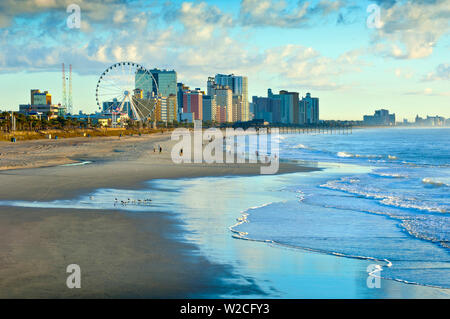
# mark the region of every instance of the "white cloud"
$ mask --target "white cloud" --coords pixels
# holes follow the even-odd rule
[[[264,70],[270,71],[270,73],[279,75],[277,81],[284,85],[288,85],[292,87],[305,87],[326,90],[333,90],[345,87],[340,82],[341,76],[350,72],[360,72],[365,63],[360,59],[362,52],[358,50],[347,51],[336,58],[332,58],[321,55],[319,52],[310,47],[306,47],[299,45],[290,45],[268,49],[265,53]]]
[[[407,95],[413,95],[430,96],[450,96],[450,91],[448,92],[437,92],[433,89],[428,87],[424,88],[425,89],[415,91],[411,91],[404,93]]]
[[[414,71],[408,68],[397,68],[394,70],[395,76],[399,78],[410,79],[414,76]]]
[[[427,81],[446,80],[450,80],[450,64],[439,64],[436,68],[436,70],[427,74],[423,79],[423,81]]]
[[[415,59],[424,58],[431,55],[433,50],[440,38],[450,30],[450,0],[437,0],[433,1],[389,1],[389,7],[381,9],[381,20],[382,26],[379,30],[375,29],[374,39],[376,51],[398,59]]]
[[[304,26],[314,17],[318,15],[323,17],[340,10],[344,5],[343,1],[337,1],[321,0],[316,5],[312,5],[309,1],[303,2],[299,1],[293,5],[291,1],[279,0],[242,0],[239,17],[240,17],[240,23],[246,26],[271,26],[292,28],[296,28]]]

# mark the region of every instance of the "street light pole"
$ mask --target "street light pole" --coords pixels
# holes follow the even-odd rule
[[[14,112],[12,110],[11,113],[11,125],[12,131],[15,131],[16,129],[16,121],[14,116]]]

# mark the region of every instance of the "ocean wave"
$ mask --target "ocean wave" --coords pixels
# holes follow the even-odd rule
[[[366,198],[379,200],[381,204],[389,206],[410,209],[414,209],[422,211],[427,211],[433,213],[449,213],[449,208],[445,206],[438,206],[418,200],[414,198],[408,198],[393,194],[387,194],[378,189],[365,187],[358,184],[358,179],[346,177],[336,180],[329,181],[319,186],[321,187],[344,192],[355,195],[364,197]]]
[[[339,157],[346,158],[355,157],[355,155],[347,152],[338,152],[337,155]]]
[[[383,156],[381,155],[370,155],[354,154],[349,152],[343,151],[342,151],[335,154],[339,157],[344,158],[363,158],[372,159],[379,158],[383,158]],[[388,156],[390,156],[389,154]]]
[[[395,156],[391,155],[384,156],[386,155],[372,155],[354,154],[349,152],[343,151],[341,151],[336,153],[337,156],[343,158],[360,158],[369,159],[369,161],[373,161],[374,159],[378,159],[378,161],[381,161],[384,157],[384,159],[395,160],[399,159]]]
[[[299,149],[308,149],[310,148],[302,144],[299,144],[295,146],[292,148]]]
[[[432,205],[428,205],[422,202],[411,199],[403,199],[396,196],[387,196],[381,200],[381,203],[385,205],[390,206],[410,209],[414,209],[422,211],[427,211],[433,213],[447,213],[449,212],[448,208],[444,207],[436,206]]]
[[[408,178],[409,176],[405,174],[393,173],[387,173],[377,172],[373,172],[372,175],[381,176],[379,177],[402,178]]]
[[[344,253],[337,251],[310,247],[299,245],[289,244],[270,239],[263,239],[254,238],[247,232],[236,229],[238,226],[244,223],[250,223],[249,218],[250,212],[269,205],[276,204],[273,202],[250,208],[240,213],[241,217],[237,218],[237,223],[229,227],[229,229],[232,233],[232,238],[247,241],[264,243],[289,249],[300,250],[346,258],[363,260],[368,261],[372,261],[376,263],[374,270],[367,275],[382,279],[395,281],[407,284],[430,287],[441,288],[446,288],[438,285],[431,285],[413,281],[403,279],[396,276],[380,276],[379,274],[383,271],[384,267],[390,268],[394,266],[393,262],[387,258]],[[424,233],[419,234],[416,232],[415,237],[413,232],[413,227],[408,227],[407,231],[414,237],[430,240],[434,242],[438,241],[444,247],[449,248],[448,241],[442,238],[439,239],[435,238],[430,238],[424,235]],[[372,213],[384,215],[388,215],[401,220],[400,216],[391,215],[384,212],[367,211],[368,213]]]
[[[442,181],[433,179],[431,178],[423,178],[422,181],[422,183],[427,184],[438,187],[449,187],[450,185]]]
[[[296,196],[299,201],[299,202],[303,202],[305,199],[305,195],[306,197],[305,193],[300,190],[298,190],[296,194]]]
[[[432,215],[421,216],[411,215],[407,213],[395,213],[388,211],[376,210],[359,207],[357,208],[346,205],[332,204],[328,204],[326,205],[318,205],[323,207],[342,210],[346,211],[351,210],[357,212],[361,212],[370,214],[386,216],[393,219],[401,221],[401,226],[413,237],[438,244],[445,248],[450,248],[450,243],[448,235],[450,232],[450,225],[448,225],[446,217],[442,216]],[[309,202],[310,206],[313,203]]]
[[[249,214],[248,212],[251,210],[255,210],[259,208],[265,207],[270,205],[274,203],[272,202],[268,203],[267,203],[257,206],[251,207],[241,213],[241,217],[239,217],[235,220],[238,221],[233,225],[229,227],[229,230],[238,236],[246,236],[248,233],[235,230],[234,228],[244,223],[248,223],[249,222],[248,218]]]

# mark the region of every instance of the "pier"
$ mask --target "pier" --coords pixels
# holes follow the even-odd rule
[[[280,134],[319,134],[342,135],[347,135],[352,134],[353,130],[353,125],[325,126],[301,126],[291,125],[287,126],[277,125],[269,125],[267,126],[251,126],[243,129],[246,129],[252,127],[258,131],[261,129],[266,129],[269,134],[271,133],[272,129],[277,128]]]

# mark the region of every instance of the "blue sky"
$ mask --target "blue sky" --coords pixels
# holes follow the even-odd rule
[[[450,118],[450,0],[377,0],[373,1],[329,0],[292,1],[288,0],[196,1],[143,1],[107,0],[103,1],[49,0],[0,0],[0,109],[17,109],[19,104],[29,103],[29,89],[34,88],[51,91],[54,103],[60,102],[62,96],[61,63],[73,65],[73,97],[75,110],[96,111],[95,88],[99,75],[110,65],[119,61],[133,61],[148,67],[176,69],[179,80],[189,86],[205,88],[207,77],[219,73],[232,73],[249,76],[249,95],[265,96],[269,87],[276,91],[283,89],[298,91],[302,96],[309,92],[320,98],[321,119],[361,119],[363,114],[372,114],[375,109],[387,108],[396,113],[399,119],[438,114]],[[79,4],[81,11],[81,29],[69,29],[66,24],[67,6],[72,3]],[[380,10],[380,23],[377,28],[368,28],[367,21],[372,15],[367,9],[370,4],[376,4]]]

